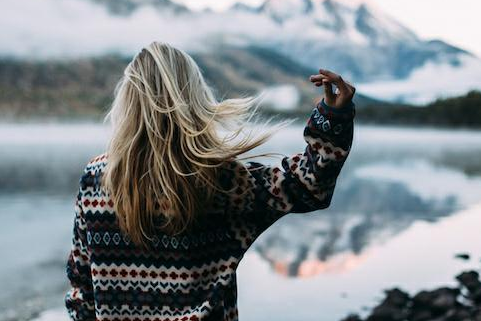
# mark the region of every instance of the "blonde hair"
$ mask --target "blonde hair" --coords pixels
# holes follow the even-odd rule
[[[177,234],[186,230],[190,225],[207,207],[215,192],[229,192],[220,188],[217,179],[219,166],[264,143],[276,131],[293,121],[286,120],[275,125],[258,137],[254,137],[252,130],[245,135],[241,135],[262,100],[261,96],[232,99],[217,101],[211,88],[207,85],[197,64],[188,54],[165,43],[153,42],[136,55],[126,68],[116,87],[114,101],[105,119],[112,121],[113,133],[107,152],[108,161],[102,181],[114,203],[114,208],[122,230],[128,234],[134,243],[145,245],[158,228],[169,234]],[[218,124],[230,130],[230,134],[222,138],[217,131]],[[155,226],[155,217],[162,213],[162,226]],[[248,157],[268,156],[275,153],[267,153]],[[263,126],[268,126],[272,116]]]

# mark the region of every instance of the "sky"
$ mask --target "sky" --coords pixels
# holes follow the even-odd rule
[[[415,31],[421,38],[428,39],[434,38],[441,39],[455,45],[472,52],[481,58],[481,42],[480,38],[481,22],[480,16],[481,10],[481,1],[477,0],[458,0],[454,1],[446,0],[367,0],[366,2],[373,4]],[[178,2],[182,2],[193,8],[201,8],[210,7],[216,10],[221,10],[233,4],[236,0],[175,0]],[[243,2],[255,5],[259,4],[264,0],[243,0]],[[348,2],[362,2],[359,0],[342,0]]]

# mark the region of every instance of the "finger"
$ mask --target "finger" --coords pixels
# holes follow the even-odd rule
[[[332,84],[326,80],[323,83],[324,87],[324,91],[326,99],[326,103],[331,104],[335,101],[336,97],[336,96],[333,91]]]
[[[355,87],[349,82],[345,80],[344,81],[347,87],[353,91],[355,91]]]
[[[319,69],[319,74],[334,80],[340,77],[341,76],[329,70],[323,69]]]
[[[323,75],[327,77],[329,81],[335,84],[339,89],[341,95],[348,95],[349,93],[349,89],[348,87],[341,76],[328,70],[320,69],[319,72]]]
[[[346,97],[349,99],[352,99],[356,91],[356,88],[350,83],[346,81],[345,81],[347,88],[348,86],[349,91]]]
[[[330,71],[326,70],[321,70],[320,72],[327,77],[329,81],[335,84],[339,89],[341,93],[346,93],[348,90],[349,89],[343,78],[339,75]]]
[[[315,86],[319,87],[323,85],[323,83],[321,82],[317,82],[316,81]]]
[[[323,79],[327,79],[328,78],[322,75],[311,75],[310,77],[310,81],[313,82],[322,82]]]
[[[351,84],[347,82],[346,83],[351,90],[353,94],[356,92],[356,88]]]

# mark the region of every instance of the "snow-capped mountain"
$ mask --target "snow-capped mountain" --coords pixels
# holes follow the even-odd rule
[[[286,21],[295,17],[302,16],[309,14],[313,9],[313,3],[309,0],[286,0],[284,1],[267,1],[258,8],[258,12],[263,13],[273,18],[273,19],[281,24]]]
[[[378,83],[395,82],[388,90],[384,90],[382,98],[421,102],[432,99],[442,94],[462,94],[469,89],[481,88],[481,63],[478,58],[463,50],[440,41],[426,41],[421,39],[411,30],[371,5],[358,0],[267,0],[259,6],[253,7],[239,2],[227,10],[220,12],[209,10],[195,11],[170,0],[17,0],[15,5],[5,5],[4,19],[0,22],[1,29],[10,31],[0,35],[0,54],[12,56],[31,56],[34,51],[36,57],[95,55],[115,51],[131,55],[153,40],[166,41],[189,51],[212,50],[220,45],[259,46],[274,50],[315,71],[320,67],[332,69],[365,88],[375,96]],[[448,79],[458,84],[455,90],[440,78],[424,89],[424,82],[415,81],[411,87],[411,80],[421,70],[425,78],[434,77],[436,70],[454,70],[460,79]],[[25,17],[26,24],[19,24],[17,19],[7,17],[25,16],[25,5],[33,8],[31,17]],[[401,94],[394,93],[399,81],[407,89]]]
[[[267,15],[280,24],[299,24],[307,22],[318,31],[327,31],[337,35],[348,37],[350,41],[361,44],[366,43],[380,43],[389,41],[393,39],[411,41],[416,40],[415,34],[394,20],[384,15],[380,12],[376,12],[372,6],[365,3],[354,5],[338,0],[268,0],[258,8],[258,12]]]
[[[360,84],[362,89],[375,97],[390,100],[416,102],[423,103],[441,95],[461,94],[470,89],[481,88],[481,62],[466,51],[438,40],[426,41],[419,38],[414,32],[372,5],[361,1],[337,0],[267,0],[258,7],[252,7],[239,2],[225,12],[191,12],[187,16],[197,15],[197,21],[207,20],[201,24],[205,32],[202,38],[210,41],[214,39],[231,43],[254,44],[274,49],[302,64],[312,69],[322,66],[333,69]],[[450,78],[451,86],[446,77],[436,78],[436,70],[447,70],[456,79]],[[430,78],[438,80],[435,82],[429,81]]]
[[[236,16],[237,24],[244,19],[244,25],[256,15],[259,20],[268,18],[277,25],[277,32],[259,40],[267,45],[278,49],[283,53],[309,67],[326,65],[343,73],[357,81],[367,81],[405,78],[414,70],[429,61],[434,61],[444,64],[456,65],[460,63],[460,57],[469,54],[462,50],[439,41],[427,42],[420,39],[410,30],[370,5],[363,3],[356,5],[347,5],[345,1],[325,0],[268,0],[256,10],[241,10],[244,14]],[[230,12],[238,12],[239,8],[232,8]]]

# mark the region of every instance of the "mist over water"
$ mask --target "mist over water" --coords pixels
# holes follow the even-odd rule
[[[469,251],[476,262],[481,254],[475,238],[481,217],[461,212],[481,202],[481,132],[364,126],[357,126],[352,151],[339,178],[330,209],[303,215],[291,214],[278,221],[258,239],[246,255],[239,269],[239,308],[243,320],[265,320],[273,316],[298,321],[302,309],[302,320],[319,320],[320,313],[330,320],[339,319],[352,310],[359,311],[363,305],[372,305],[382,289],[396,285],[412,290],[440,282],[447,283],[459,269],[473,263],[463,263],[452,259],[456,251]],[[0,266],[0,282],[6,290],[0,294],[0,320],[27,319],[39,312],[49,309],[59,309],[58,320],[68,320],[63,313],[63,296],[68,286],[64,268],[70,244],[75,193],[82,169],[89,160],[104,151],[109,135],[107,126],[92,124],[27,124],[17,125],[1,124],[0,129],[0,238],[0,246],[3,262]],[[278,152],[288,155],[304,151],[305,146],[301,126],[293,126],[278,133],[267,144],[252,152]],[[255,160],[278,165],[281,159],[263,158]],[[50,314],[43,320],[55,320]]]

